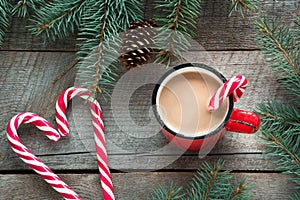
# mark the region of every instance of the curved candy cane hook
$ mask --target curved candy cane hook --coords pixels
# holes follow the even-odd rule
[[[8,140],[12,148],[20,158],[34,170],[59,193],[66,199],[79,199],[81,198],[49,168],[23,145],[18,137],[17,130],[20,125],[24,123],[33,124],[43,132],[47,137],[53,141],[57,141],[60,137],[60,135],[65,136],[69,135],[69,127],[66,116],[66,110],[68,102],[74,97],[77,96],[88,100],[92,116],[93,127],[95,135],[95,142],[101,183],[104,200],[114,200],[115,198],[108,163],[105,140],[104,133],[104,126],[101,108],[98,102],[94,99],[90,97],[90,93],[86,88],[72,87],[62,93],[59,97],[56,104],[56,118],[58,129],[58,133],[47,120],[33,113],[21,113],[13,117],[8,124],[7,129],[7,134]]]
[[[38,158],[24,145],[23,145],[18,136],[17,131],[18,127],[22,124],[26,124],[26,123],[34,125],[44,133],[47,137],[53,141],[57,141],[60,137],[60,135],[48,121],[41,117],[33,113],[27,113],[23,112],[13,117],[8,124],[7,129],[7,133],[8,141],[12,148],[19,157],[48,183],[62,196],[66,199],[71,200],[79,200],[81,199],[67,184],[63,182],[61,178],[59,177],[48,167]]]
[[[100,173],[100,178],[104,200],[115,200],[111,177],[108,165],[106,146],[104,132],[104,126],[101,108],[98,102],[94,98],[90,97],[91,92],[84,88],[76,87],[71,87],[63,92],[58,98],[56,105],[56,117],[58,129],[61,135],[66,136],[69,134],[69,127],[66,116],[66,111],[67,105],[70,100],[76,96],[78,96],[84,99],[88,100],[92,116],[92,122],[95,135],[95,141],[96,151],[98,162],[98,166]]]

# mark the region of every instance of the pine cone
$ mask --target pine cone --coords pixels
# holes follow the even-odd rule
[[[155,30],[154,31],[155,23],[151,20],[146,20],[139,22],[131,22],[129,27],[126,31],[122,40],[123,42],[121,49],[120,64],[124,66],[128,70],[141,65],[147,63],[151,57],[151,53],[154,46],[154,42]]]

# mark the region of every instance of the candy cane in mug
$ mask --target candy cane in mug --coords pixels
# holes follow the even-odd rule
[[[212,112],[219,108],[219,107],[226,99],[226,98],[232,94],[233,94],[234,99],[234,103],[235,102],[241,97],[245,90],[248,83],[247,79],[242,75],[237,75],[228,80],[221,86],[218,89],[215,93],[211,98],[208,106],[208,110],[211,112]]]

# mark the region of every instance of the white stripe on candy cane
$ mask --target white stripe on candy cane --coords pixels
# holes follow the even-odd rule
[[[211,98],[208,106],[208,110],[211,112],[212,112],[219,108],[219,107],[226,99],[226,98],[232,94],[234,96],[234,100],[237,101],[241,97],[244,92],[248,82],[246,78],[245,77],[241,75],[237,75],[226,81],[223,85],[219,87],[215,93]],[[240,93],[239,95],[237,92],[238,90]],[[223,95],[222,92],[222,91],[224,91]]]

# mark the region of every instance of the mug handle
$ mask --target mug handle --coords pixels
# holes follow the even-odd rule
[[[233,109],[233,111],[229,120],[226,126],[225,127],[227,131],[234,132],[245,133],[249,134],[254,133],[259,129],[260,123],[260,117],[256,114],[252,112],[238,109]]]

